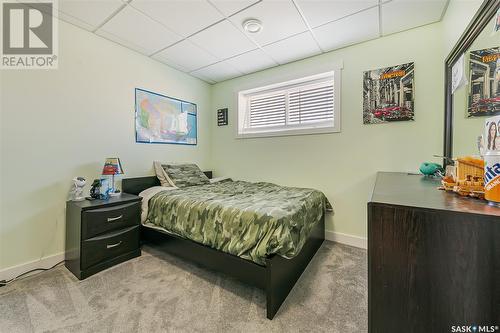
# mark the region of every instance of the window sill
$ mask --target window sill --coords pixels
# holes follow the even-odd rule
[[[272,137],[290,136],[303,135],[325,134],[334,133],[339,133],[341,128],[329,127],[323,127],[321,128],[300,129],[278,130],[280,131],[259,132],[249,132],[235,135],[237,139],[255,138]]]

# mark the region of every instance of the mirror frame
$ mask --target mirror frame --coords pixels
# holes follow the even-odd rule
[[[451,91],[452,75],[452,66],[460,57],[464,53],[469,49],[475,40],[493,18],[500,7],[500,0],[485,0],[482,4],[462,35],[452,49],[445,61],[445,107],[444,130],[444,144],[443,157],[444,155],[443,165],[447,165],[451,163],[451,159],[453,156],[453,96]]]

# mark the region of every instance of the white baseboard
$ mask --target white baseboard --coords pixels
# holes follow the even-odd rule
[[[325,233],[325,239],[347,245],[364,249],[367,249],[367,238],[351,235],[343,233],[335,232],[326,230]]]
[[[30,270],[38,268],[42,268],[46,269],[51,267],[64,260],[64,251],[53,255],[47,256],[38,260],[34,260],[26,263],[10,267],[0,270],[0,280],[9,280],[18,276]],[[32,273],[35,274],[35,272]]]

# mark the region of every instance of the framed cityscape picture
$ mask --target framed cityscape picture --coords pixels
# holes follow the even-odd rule
[[[469,63],[469,78],[470,82],[469,87],[467,117],[474,117],[500,115],[500,47],[494,47],[470,52]]]
[[[197,108],[196,104],[156,93],[137,88],[135,90],[135,116],[136,142],[141,143],[155,143],[174,144],[197,145]]]
[[[414,90],[414,62],[405,64],[367,71],[363,72],[363,124],[372,124],[385,123],[395,121],[407,121],[414,120],[414,101],[415,97]]]

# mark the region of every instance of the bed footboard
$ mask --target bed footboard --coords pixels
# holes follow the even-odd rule
[[[224,273],[250,285],[256,286],[261,289],[265,289],[266,268],[253,262],[241,258],[183,238],[155,229],[142,226],[141,233],[141,239],[142,243],[153,244],[158,245],[161,250],[167,252],[176,256],[212,270]]]
[[[299,278],[324,241],[325,229],[324,215],[321,220],[312,231],[307,241],[298,255],[290,260],[278,255],[274,255],[266,259],[266,266],[261,266],[252,262],[176,236],[154,229],[142,226],[141,238],[142,242],[160,245],[162,250],[210,269],[225,273],[241,281],[265,290],[266,294],[266,302],[267,318],[272,320]]]
[[[266,260],[266,288],[267,318],[272,320],[282,304],[313,257],[324,241],[325,235],[325,219],[323,215],[321,220],[312,231],[307,241],[304,245],[300,253],[295,257],[291,259],[287,259],[277,255],[271,257]]]

